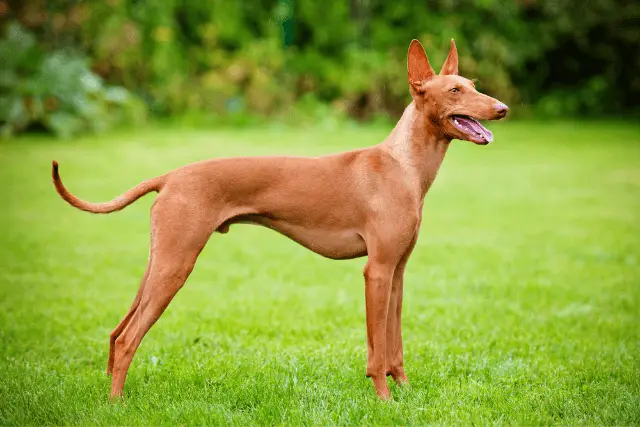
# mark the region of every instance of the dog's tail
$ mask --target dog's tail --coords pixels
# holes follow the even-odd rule
[[[164,175],[144,181],[131,189],[122,195],[106,203],[96,203],[88,202],[78,198],[70,193],[63,185],[58,170],[58,163],[54,160],[52,164],[52,172],[53,182],[58,193],[67,203],[81,210],[93,213],[101,213],[99,214],[109,213],[120,210],[124,208],[146,194],[153,191],[160,191],[164,183]]]

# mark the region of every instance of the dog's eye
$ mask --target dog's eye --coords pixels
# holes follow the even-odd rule
[[[450,89],[450,92],[455,93],[459,92],[459,89],[457,87],[453,87],[455,88]]]

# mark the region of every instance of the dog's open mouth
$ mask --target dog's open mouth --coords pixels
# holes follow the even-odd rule
[[[493,141],[493,133],[487,129],[477,120],[469,116],[458,115],[454,115],[450,117],[450,119],[453,125],[459,130],[469,137],[470,140],[476,143],[483,144],[487,144]]]

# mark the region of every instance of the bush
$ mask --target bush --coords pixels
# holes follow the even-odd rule
[[[636,23],[640,17],[638,2],[619,0],[564,1],[550,0],[429,0],[425,2],[369,0],[256,0],[249,2],[221,0],[194,1],[186,0],[141,1],[137,0],[50,0],[44,1],[0,0],[9,6],[6,21],[19,20],[36,35],[38,51],[76,68],[76,80],[89,67],[107,83],[124,87],[144,100],[154,115],[164,117],[179,114],[225,117],[282,115],[298,104],[308,109],[309,93],[330,112],[335,110],[360,119],[399,114],[409,100],[406,79],[406,50],[411,39],[420,38],[435,69],[444,61],[450,38],[455,38],[459,48],[461,73],[477,79],[479,89],[510,104],[528,107],[511,110],[516,114],[525,110],[551,116],[617,114],[638,108],[640,93],[640,55],[635,54],[640,38]],[[61,57],[70,45],[82,51],[91,59],[89,63]],[[22,104],[12,100],[12,114],[18,114],[18,104],[24,107],[24,94]],[[103,87],[92,97],[99,98],[109,90]],[[28,105],[37,104],[28,93]],[[73,109],[74,117],[86,117]],[[39,69],[23,76],[41,74]]]
[[[133,121],[139,122],[145,118],[145,105],[134,97],[125,88],[105,86],[101,78],[92,72],[88,66],[88,60],[76,54],[61,50],[46,52],[40,49],[33,34],[26,31],[17,24],[13,24],[7,27],[5,37],[0,43],[0,58],[3,58],[3,66],[0,72],[0,134],[5,137],[34,126],[40,126],[63,138],[85,131],[99,132],[119,123]]]

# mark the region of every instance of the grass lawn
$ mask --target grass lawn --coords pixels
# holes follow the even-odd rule
[[[365,378],[366,344],[362,269],[366,260],[337,261],[325,260],[270,230],[246,225],[232,226],[230,234],[213,236],[186,285],[142,343],[130,370],[122,402],[108,402],[109,379],[105,374],[109,333],[128,309],[145,267],[148,252],[149,210],[154,196],[147,196],[122,212],[101,217],[70,208],[55,194],[50,177],[51,159],[59,160],[64,183],[76,195],[94,201],[109,200],[140,181],[192,161],[218,156],[277,154],[317,155],[379,143],[389,130],[381,127],[299,130],[269,128],[213,131],[166,127],[66,141],[33,136],[0,143],[0,225],[0,425],[11,424],[241,424],[640,424],[640,125],[620,122],[580,123],[533,123],[509,122],[492,125],[497,141],[485,148],[454,140],[435,184],[426,200],[421,236],[407,269],[403,323],[406,368],[412,387],[403,390],[392,385],[392,402],[378,402],[371,381]]]

